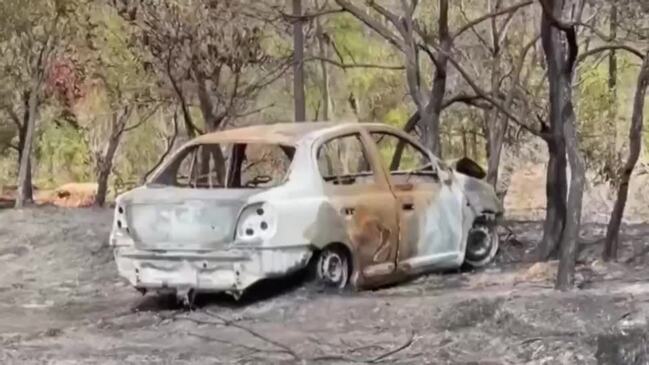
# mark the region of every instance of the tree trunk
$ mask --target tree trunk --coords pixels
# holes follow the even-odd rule
[[[127,108],[124,108],[119,115],[114,115],[111,128],[111,132],[105,149],[98,159],[96,171],[97,171],[97,183],[98,185],[95,200],[95,205],[100,207],[104,206],[106,200],[108,187],[108,181],[113,165],[114,157],[116,153],[127,122],[129,113]]]
[[[617,146],[617,77],[618,71],[616,50],[611,50],[609,54],[609,71],[608,80],[609,96],[610,100],[608,116],[605,126],[605,133],[606,145],[603,147],[607,150],[605,156],[607,169],[605,171],[612,174],[616,170],[617,160],[616,156]],[[610,28],[609,36],[613,42],[616,40],[618,23],[617,14],[617,4],[613,1],[611,4],[609,24]]]
[[[564,135],[564,109],[572,96],[566,93],[572,85],[565,86],[566,82],[571,83],[571,72],[566,73],[566,53],[563,47],[563,40],[561,34],[561,30],[552,24],[552,19],[544,12],[541,24],[541,36],[548,69],[549,91],[549,105],[550,135],[545,138],[548,143],[549,159],[546,186],[546,219],[544,225],[543,239],[538,249],[540,259],[545,260],[556,254],[564,229],[566,217],[566,196],[567,192],[566,179],[566,147]],[[563,0],[546,0],[548,11],[552,11],[551,17],[557,20],[561,18],[563,7]]]
[[[472,148],[471,157],[474,161],[478,161],[479,160],[478,151],[478,146],[477,133],[475,129],[474,128],[471,132],[471,144]]]
[[[543,236],[537,250],[537,259],[542,260],[546,260],[557,256],[559,244],[563,230],[566,213],[566,204],[567,188],[565,144],[562,137],[556,141],[552,135],[548,141],[549,159],[546,177],[546,217],[544,223]]]
[[[408,123],[405,128],[406,132],[418,125],[420,132],[422,144],[437,156],[442,158],[440,118],[443,107],[443,101],[446,91],[448,60],[452,44],[448,24],[448,0],[439,0],[440,13],[438,23],[438,29],[441,51],[436,54],[434,58],[430,56],[435,68],[430,95],[426,102],[420,90],[419,73],[419,64],[416,44],[412,38],[405,51],[407,78],[410,93],[417,107],[418,120],[413,124]]]
[[[463,125],[461,129],[462,147],[462,151],[463,157],[468,157],[468,149],[467,134],[466,130],[464,126]]]
[[[578,242],[582,208],[582,204],[585,181],[585,165],[578,146],[578,140],[574,108],[572,102],[571,85],[572,78],[569,78],[564,84],[566,97],[564,107],[564,129],[568,158],[570,166],[570,178],[569,193],[567,201],[567,212],[564,229],[560,243],[560,262],[556,284],[556,288],[562,290],[570,289],[574,283],[574,275],[576,259],[576,250]]]
[[[642,142],[642,134],[644,113],[644,109],[646,94],[649,83],[649,51],[645,56],[638,78],[633,108],[631,124],[629,132],[629,155],[619,178],[619,183],[616,201],[608,224],[603,257],[604,261],[617,260],[620,224],[622,220],[627,199],[630,179],[640,154]]]
[[[330,119],[331,104],[331,100],[329,88],[329,74],[327,64],[324,60],[328,58],[328,46],[327,35],[324,31],[320,17],[316,17],[316,28],[319,52],[319,56],[321,59],[320,63],[321,75],[321,87],[320,85],[321,97],[322,115],[320,119],[326,121]],[[318,2],[316,2],[316,7],[320,8]]]
[[[24,141],[20,154],[20,162],[17,186],[17,195],[15,203],[15,208],[22,208],[27,204],[33,202],[32,187],[32,172],[31,157],[34,131],[37,118],[39,99],[39,91],[42,80],[42,75],[38,74],[34,78],[28,100],[28,115],[25,128]]]
[[[452,40],[450,36],[448,21],[448,0],[439,0],[440,11],[438,31],[439,32],[441,52],[437,53],[437,59],[433,80],[431,96],[429,103],[425,106],[425,113],[421,113],[421,122],[422,127],[427,125],[427,128],[422,128],[423,141],[426,147],[430,149],[437,157],[442,157],[440,118],[443,107],[443,101],[446,91],[448,60],[448,56],[451,52]]]
[[[108,180],[110,175],[110,171],[112,167],[112,162],[105,161],[98,166],[97,183],[98,183],[96,196],[94,204],[99,207],[103,207],[105,204],[107,194],[108,186]]]
[[[576,118],[572,101],[572,85],[575,65],[578,54],[578,47],[575,26],[559,24],[558,19],[563,19],[564,0],[546,0],[543,13],[541,31],[542,41],[548,67],[549,92],[550,104],[550,126],[555,157],[564,159],[555,165],[564,164],[563,169],[555,172],[562,171],[564,183],[554,189],[564,189],[561,202],[566,203],[565,192],[565,152],[567,152],[570,166],[570,185],[566,208],[563,212],[564,219],[561,229],[559,244],[560,250],[560,260],[558,273],[555,285],[556,289],[565,290],[571,288],[574,281],[577,242],[579,235],[585,174],[584,162],[579,150],[576,126]],[[556,232],[544,231],[544,238],[549,238],[546,243],[545,250],[556,244]],[[557,148],[557,142],[563,145],[564,151],[559,152]],[[555,219],[555,226],[559,226],[558,219]],[[555,196],[556,203],[559,204],[559,197]]]
[[[17,170],[19,175],[25,143],[27,131],[27,127],[29,118],[29,94],[27,94],[25,103],[24,108],[24,112],[22,124],[19,125],[18,134],[18,153]],[[25,191],[25,196],[28,197],[28,200],[33,198],[33,187],[32,180],[31,161],[31,157],[28,160],[27,176],[24,187]]]
[[[488,142],[487,144],[488,148],[487,154],[488,160],[486,181],[495,188],[497,187],[499,169],[502,151],[502,147],[507,124],[507,117],[500,118],[498,109],[493,108],[487,112],[486,126]],[[497,17],[491,19],[491,50],[492,55],[491,64],[491,89],[492,93],[498,93],[500,88],[501,70],[501,61],[500,38],[497,22]],[[491,12],[499,10],[501,2],[497,0],[490,8]]]
[[[305,91],[304,78],[304,44],[303,23],[300,17],[302,16],[302,0],[292,0],[293,15],[295,16],[293,27],[294,57],[293,63],[294,79],[294,97],[295,119],[296,122],[306,121]]]

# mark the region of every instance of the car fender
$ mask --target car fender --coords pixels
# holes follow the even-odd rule
[[[461,186],[468,203],[476,216],[487,214],[493,214],[496,218],[501,217],[504,213],[504,208],[493,187],[484,181],[470,176],[455,172],[456,178]]]

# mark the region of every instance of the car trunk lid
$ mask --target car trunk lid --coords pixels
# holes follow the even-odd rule
[[[233,189],[219,189],[213,190],[164,187],[165,188],[147,188],[132,196],[125,204],[125,212],[130,233],[134,239],[136,246],[141,249],[158,250],[212,250],[220,248],[233,240],[236,227],[238,214],[246,203],[248,197],[258,191],[254,189],[237,190]]]

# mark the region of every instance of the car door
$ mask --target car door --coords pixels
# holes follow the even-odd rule
[[[397,260],[399,269],[408,273],[420,272],[433,267],[454,267],[461,258],[463,234],[463,195],[457,184],[453,184],[451,172],[447,170],[442,170],[436,160],[421,147],[407,138],[390,131],[380,130],[372,130],[370,134],[381,156],[393,193],[397,200],[399,212],[400,240]]]
[[[322,177],[325,194],[346,230],[353,257],[354,273],[352,277],[352,284],[358,287],[366,287],[376,285],[390,280],[390,276],[395,272],[398,243],[398,225],[396,207],[396,200],[382,171],[380,159],[373,150],[368,150],[367,145],[372,143],[368,136],[358,132],[328,138],[319,144],[317,151],[318,168]]]

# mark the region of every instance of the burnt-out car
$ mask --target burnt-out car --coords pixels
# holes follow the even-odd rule
[[[237,296],[260,279],[282,276],[313,264],[317,280],[332,287],[372,288],[435,269],[454,268],[464,264],[479,267],[489,264],[499,247],[494,225],[504,210],[492,187],[480,179],[460,173],[434,156],[409,135],[395,128],[381,124],[313,122],[253,126],[207,134],[192,140],[167,159],[145,184],[118,197],[110,240],[120,275],[141,291],[175,291],[180,297],[192,292],[227,292]]]

